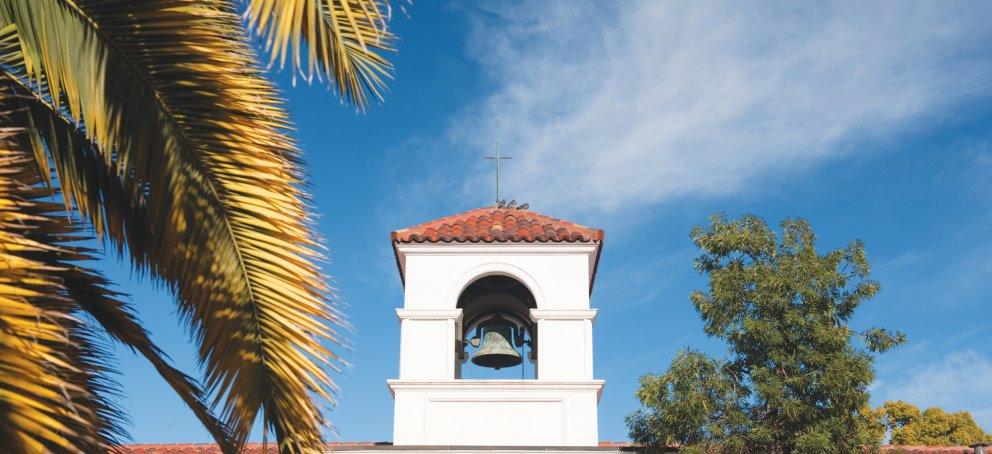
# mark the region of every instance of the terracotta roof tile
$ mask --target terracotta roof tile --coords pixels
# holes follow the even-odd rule
[[[442,218],[392,232],[392,240],[396,243],[442,243],[459,242],[463,243],[522,242],[603,242],[605,232],[568,221],[547,216],[531,210],[505,209],[485,207]]]
[[[599,441],[598,446],[601,447],[631,447],[636,446],[632,442],[626,441]]]
[[[122,446],[124,453],[131,454],[222,454],[216,445],[207,443],[178,443],[174,444],[134,444]],[[884,454],[973,454],[975,449],[965,446],[909,446],[887,445],[881,447],[880,452]],[[337,448],[369,448],[390,446],[393,444],[386,442],[330,442],[325,445],[330,450]],[[616,448],[622,450],[627,450],[637,446],[627,441],[600,441],[597,446],[601,448]],[[262,443],[248,443],[245,447],[243,454],[262,454]],[[270,442],[269,449],[270,453],[276,453],[276,445]]]
[[[131,444],[121,446],[123,453],[132,454],[222,454],[218,446],[211,443],[177,443],[173,444]],[[385,442],[329,442],[325,445],[330,449],[349,447],[364,447],[387,446],[392,444]],[[262,443],[247,443],[240,454],[263,454]],[[278,446],[274,443],[269,443],[269,454],[278,453]]]
[[[882,446],[880,452],[884,454],[974,454],[974,449],[967,446],[934,446],[912,445],[889,445]]]

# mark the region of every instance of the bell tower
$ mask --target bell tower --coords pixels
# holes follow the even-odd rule
[[[403,308],[397,310],[401,332],[399,378],[386,381],[394,399],[394,444],[398,446],[558,446],[591,447],[598,445],[597,405],[605,381],[593,379],[593,325],[597,310],[590,307],[590,296],[604,237],[602,230],[593,229],[524,209],[485,207],[392,232],[392,242],[405,292]],[[503,374],[496,378],[464,378],[470,367]]]

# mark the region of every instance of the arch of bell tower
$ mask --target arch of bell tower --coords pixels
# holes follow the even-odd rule
[[[445,300],[449,302],[449,308],[456,308],[459,297],[466,288],[474,282],[487,276],[498,275],[506,276],[514,279],[526,286],[535,300],[538,309],[546,308],[542,291],[539,282],[523,269],[508,263],[498,262],[487,262],[468,270],[453,283]]]

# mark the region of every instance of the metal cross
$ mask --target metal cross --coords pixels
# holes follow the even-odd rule
[[[500,143],[498,140],[496,143],[496,156],[487,156],[483,159],[491,160],[495,160],[496,166],[496,205],[499,206],[500,196],[499,188],[500,174],[500,161],[512,159],[511,157],[507,157],[501,156],[500,151]]]

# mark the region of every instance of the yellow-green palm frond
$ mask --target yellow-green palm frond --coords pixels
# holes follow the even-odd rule
[[[151,340],[149,334],[140,323],[129,305],[117,298],[117,294],[107,290],[109,283],[101,276],[95,273],[71,272],[65,274],[63,280],[68,295],[79,305],[80,309],[92,318],[110,337],[145,357],[156,370],[193,412],[217,442],[223,452],[234,452],[235,448],[230,441],[230,436],[225,425],[210,412],[199,383],[191,377],[169,364],[165,354]]]
[[[251,0],[248,4],[247,14],[250,27],[263,35],[266,49],[271,53],[271,64],[277,62],[282,66],[289,57],[294,69],[310,80],[315,74],[320,78],[326,77],[336,88],[342,97],[353,102],[361,108],[368,104],[369,96],[381,102],[386,87],[385,80],[390,77],[392,68],[384,53],[393,51],[394,38],[387,26],[389,6],[382,0]]]
[[[136,246],[145,241],[146,233],[144,206],[139,196],[126,191],[120,178],[108,169],[92,143],[73,125],[67,122],[49,104],[27,92],[19,89],[15,82],[0,77],[0,111],[9,111],[5,118],[12,124],[31,125],[21,143],[47,162],[47,152],[50,146],[58,174],[65,179],[58,182],[76,194],[83,194],[90,198],[80,200],[79,206],[98,223],[98,228],[110,232],[109,238],[116,240],[117,251],[124,251],[120,240],[126,236]],[[152,341],[130,307],[115,293],[108,290],[109,284],[101,275],[78,268],[71,268],[62,273],[63,286],[76,304],[96,322],[112,338],[144,356],[193,412],[226,453],[235,450],[225,425],[210,412],[200,385],[192,378],[170,365],[164,354]],[[5,41],[0,35],[0,55]],[[77,260],[89,259],[88,255],[80,255]],[[125,227],[131,233],[124,236]]]
[[[165,280],[177,294],[181,312],[199,342],[207,389],[215,393],[236,444],[244,442],[259,411],[264,410],[264,422],[275,430],[285,453],[319,448],[321,415],[314,398],[333,403],[333,385],[324,367],[334,367],[336,355],[321,343],[339,341],[333,326],[345,323],[328,303],[329,290],[315,262],[320,260],[302,185],[298,151],[283,131],[288,121],[273,87],[262,78],[238,15],[229,2],[218,0],[0,0],[0,28],[14,26],[19,49],[2,53],[4,74],[80,126],[122,186],[116,198],[93,196],[94,187],[69,182],[64,146],[47,146],[66,197],[90,216],[105,217],[94,225],[119,225],[106,214],[140,207],[147,228],[105,228],[117,244],[127,244],[137,266]],[[95,199],[104,204],[103,210],[92,208]],[[107,200],[118,200],[121,206],[109,206]],[[73,42],[71,55],[62,48]]]
[[[48,184],[52,185],[50,164],[54,164],[56,172],[61,178],[60,190],[65,194],[66,209],[75,208],[84,215],[99,235],[112,242],[117,254],[124,254],[126,246],[137,252],[141,252],[150,234],[141,186],[120,172],[65,109],[62,95],[53,101],[44,80],[32,84],[20,45],[16,24],[4,21],[5,26],[0,29],[0,102],[0,108],[9,122],[23,128],[39,169]],[[146,263],[148,257],[136,257],[135,262]],[[81,100],[70,100],[78,106]]]
[[[78,319],[78,308],[65,286],[66,273],[84,275],[88,272],[71,263],[86,254],[81,249],[68,245],[77,239],[76,228],[60,204],[44,201],[53,194],[43,187],[33,156],[13,135],[24,133],[3,120],[0,129],[0,435],[6,452],[101,452],[112,448],[123,434],[121,412],[109,402],[108,397],[116,387],[107,374],[112,372],[103,361],[107,354],[93,335],[92,328]]]

